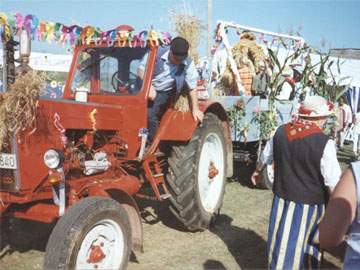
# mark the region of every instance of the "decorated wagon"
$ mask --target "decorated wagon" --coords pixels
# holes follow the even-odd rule
[[[231,126],[231,132],[234,150],[234,161],[249,164],[255,162],[261,148],[261,142],[268,139],[277,126],[289,121],[297,109],[297,105],[303,91],[297,83],[296,78],[300,66],[304,64],[303,53],[306,47],[303,38],[294,36],[271,32],[224,21],[219,21],[217,25],[211,67],[209,73],[210,80],[208,87],[211,99],[220,103],[226,108]],[[267,176],[272,177],[272,167],[265,171]]]
[[[229,118],[234,149],[234,161],[253,163],[260,155],[262,143],[268,139],[278,126],[291,120],[297,110],[299,102],[303,100],[306,96],[315,94],[323,96],[334,103],[347,90],[348,74],[342,72],[342,68],[348,64],[342,59],[331,57],[330,53],[325,53],[307,45],[302,37],[277,33],[223,21],[219,21],[216,28],[215,43],[210,71],[209,89],[211,98],[220,103],[226,108]],[[270,188],[273,175],[272,166],[267,166],[263,176],[266,185]]]

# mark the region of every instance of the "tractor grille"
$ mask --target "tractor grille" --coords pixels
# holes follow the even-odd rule
[[[16,182],[14,172],[14,170],[8,169],[0,169],[0,190],[16,190]]]

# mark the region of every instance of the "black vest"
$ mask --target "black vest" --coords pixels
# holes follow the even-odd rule
[[[273,192],[280,197],[297,203],[312,204],[322,204],[326,202],[327,198],[327,194],[320,168],[320,162],[325,147],[329,137],[321,132],[315,132],[311,134],[290,139],[286,133],[286,125],[282,125],[276,132],[273,139],[274,145],[275,177],[273,188]]]

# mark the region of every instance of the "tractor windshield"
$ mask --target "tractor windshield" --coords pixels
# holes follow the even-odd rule
[[[71,88],[73,92],[82,88],[91,93],[99,93],[119,95],[132,95],[136,94],[140,91],[142,84],[142,80],[139,76],[137,71],[140,65],[142,59],[147,50],[146,48],[120,48],[113,47],[109,48],[87,48],[81,51],[77,58],[76,70],[72,81]]]

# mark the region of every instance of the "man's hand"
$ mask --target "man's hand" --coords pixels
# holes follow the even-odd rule
[[[204,115],[202,111],[200,111],[198,107],[197,107],[193,109],[192,112],[193,117],[195,121],[199,120],[201,122],[203,121]]]
[[[254,172],[251,177],[251,181],[254,186],[258,185],[256,184],[259,183],[261,180],[261,176],[259,172],[258,171],[254,171]]]
[[[157,93],[155,87],[152,85],[151,84],[148,96],[148,98],[150,101],[154,101],[156,97]]]
[[[198,90],[194,89],[189,91],[190,95],[192,107],[192,114],[195,121],[200,120],[198,121],[202,122],[204,115],[202,111],[201,112],[198,106],[197,91]]]

